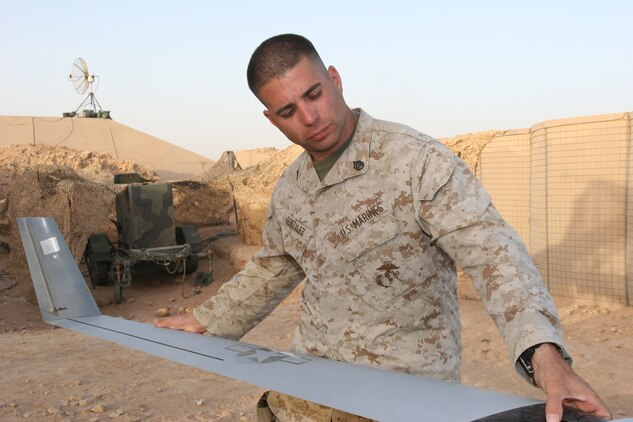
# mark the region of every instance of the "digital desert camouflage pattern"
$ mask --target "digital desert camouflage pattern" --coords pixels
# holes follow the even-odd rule
[[[130,184],[116,196],[117,221],[120,240],[130,247],[137,249],[176,245],[176,231],[173,204],[172,185],[167,183],[153,183],[149,184]]]
[[[265,395],[270,412],[258,412],[258,422],[358,422],[371,422],[372,420],[318,404],[307,401],[273,391],[269,391]]]
[[[239,338],[270,312],[305,275],[307,279],[301,303],[300,322],[294,336],[296,351],[363,365],[375,366],[456,382],[460,380],[461,339],[456,287],[455,261],[471,276],[486,308],[498,327],[514,362],[524,350],[537,343],[552,342],[564,348],[560,322],[553,302],[517,233],[502,219],[485,190],[464,163],[439,142],[406,126],[378,120],[359,110],[359,120],[352,142],[321,183],[306,152],[287,168],[275,188],[263,237],[263,247],[249,264],[213,297],[194,310],[195,317],[214,335]]]
[[[258,412],[257,417],[257,422],[360,422],[372,422],[372,420],[336,409],[334,409],[274,391],[269,391],[262,396],[265,397],[268,405],[267,411]]]

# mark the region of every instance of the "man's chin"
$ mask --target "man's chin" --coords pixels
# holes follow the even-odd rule
[[[335,143],[327,146],[323,145],[311,145],[307,146],[301,145],[314,159],[319,161],[324,159],[328,157],[334,153],[338,149],[339,145]]]

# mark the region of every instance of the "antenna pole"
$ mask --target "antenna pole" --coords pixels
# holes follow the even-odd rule
[[[74,113],[76,113],[80,110],[82,106],[86,105],[90,105],[95,112],[97,111],[102,111],[102,108],[96,97],[93,92],[90,92],[86,98],[83,101],[77,108]],[[98,106],[98,110],[97,109]]]
[[[79,56],[73,63],[69,77],[69,80],[72,82],[77,93],[84,94],[88,91],[90,92],[84,99],[80,105],[75,109],[74,113],[64,113],[64,116],[69,115],[76,115],[84,107],[86,107],[83,117],[101,117],[101,113],[103,110],[93,91],[93,84],[98,77],[89,73],[87,65],[84,59]],[[104,118],[109,118],[109,112],[102,113]]]

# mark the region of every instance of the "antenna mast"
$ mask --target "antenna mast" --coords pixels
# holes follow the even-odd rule
[[[83,58],[79,57],[73,62],[69,78],[75,90],[78,94],[82,95],[88,92],[88,94],[81,104],[72,112],[68,113],[64,113],[64,117],[75,117],[81,108],[80,117],[95,117],[110,118],[110,112],[103,110],[94,93],[93,84],[99,77],[89,73],[86,61]]]

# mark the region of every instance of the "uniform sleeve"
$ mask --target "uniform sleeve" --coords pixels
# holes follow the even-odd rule
[[[217,294],[193,310],[194,315],[199,322],[206,327],[209,334],[231,339],[239,339],[268,315],[296,286],[305,276],[302,270],[295,260],[284,252],[281,231],[274,214],[274,209],[271,201],[266,225],[263,236],[263,246],[243,269],[220,288]]]
[[[517,372],[526,378],[523,368],[517,362],[520,355],[528,348],[536,344],[548,342],[557,344],[563,350],[566,360],[571,361],[564,345],[561,324],[553,301],[523,242],[515,231],[506,223],[492,204],[489,195],[464,163],[448,151],[437,150],[427,157],[418,180],[418,192],[420,203],[419,219],[423,228],[436,244],[456,262],[472,279],[475,287],[485,306],[501,333]]]

